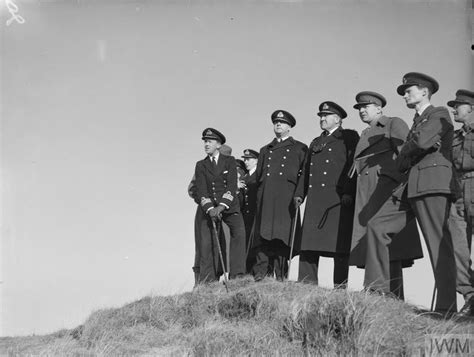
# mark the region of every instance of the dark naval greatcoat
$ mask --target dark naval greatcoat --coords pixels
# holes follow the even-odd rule
[[[334,254],[348,254],[350,250],[354,205],[342,206],[341,199],[345,193],[355,198],[355,178],[349,178],[348,173],[352,165],[354,152],[359,138],[357,132],[339,127],[330,135],[321,135],[313,140],[306,155],[303,173],[294,196],[306,198],[306,202],[299,251],[314,251],[323,256],[334,256]]]
[[[248,245],[249,238],[252,228],[254,221],[257,208],[257,192],[256,169],[251,175],[248,173],[243,177],[246,187],[242,191],[243,199],[243,203],[241,209],[245,225],[247,240]]]
[[[401,174],[395,166],[395,160],[406,138],[409,131],[408,125],[400,118],[382,116],[376,123],[363,131],[356,149],[354,157],[354,174],[357,178],[357,186],[350,260],[350,265],[365,266],[366,255],[367,223],[391,195],[393,191],[402,181],[406,180],[406,175]],[[403,261],[404,266],[412,265],[412,260],[423,257],[416,221],[412,219],[392,242],[390,246],[390,261]],[[380,176],[384,178],[379,180]]]
[[[292,224],[292,220],[295,214],[295,210],[293,204],[293,199],[299,176],[301,173],[304,159],[307,149],[306,145],[290,137],[280,143],[275,139],[267,145],[261,148],[256,171],[257,191],[257,212],[256,216],[254,241],[253,246],[257,246],[262,243],[261,239],[269,241],[274,239],[281,240],[285,245],[290,245],[290,240]]]

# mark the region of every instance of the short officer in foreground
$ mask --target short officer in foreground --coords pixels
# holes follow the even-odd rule
[[[237,191],[237,179],[236,162],[233,156],[220,155],[219,149],[226,139],[220,132],[212,128],[208,128],[203,131],[204,149],[207,155],[203,160],[197,162],[195,171],[197,194],[203,213],[207,215],[207,221],[201,225],[200,282],[214,281],[218,279],[219,255],[216,239],[213,235],[213,222],[218,224],[221,219],[227,224],[230,230],[230,271],[229,275],[230,279],[242,276],[245,272],[245,229],[238,201],[235,196]]]
[[[292,114],[284,110],[277,110],[271,116],[275,138],[268,144],[261,148],[256,171],[257,191],[257,209],[254,233],[253,245],[256,255],[256,263],[252,269],[256,280],[261,280],[267,275],[276,275],[277,280],[282,280],[287,276],[288,262],[290,250],[292,230],[296,211],[293,204],[293,198],[307,149],[306,145],[296,140],[290,136],[290,129],[296,125],[296,121]]]
[[[390,294],[390,270],[389,245],[394,237],[412,220],[416,218],[420,226],[429,251],[438,294],[436,305],[436,311],[447,317],[456,310],[456,275],[452,242],[447,223],[455,183],[452,162],[452,151],[453,127],[448,111],[443,107],[435,107],[430,104],[431,95],[437,92],[439,85],[435,79],[422,73],[411,72],[404,75],[402,85],[398,86],[397,91],[404,99],[408,107],[416,111],[412,126],[396,160],[399,173],[408,173],[408,181],[400,186],[369,222],[367,228],[367,249],[364,286],[368,289]],[[399,207],[392,204],[394,198],[401,201]]]
[[[409,131],[408,125],[401,118],[384,116],[382,108],[386,105],[386,98],[378,93],[370,91],[363,91],[356,95],[356,103],[353,107],[357,110],[362,121],[370,126],[363,130],[355,152],[354,166],[351,174],[357,176],[357,191],[355,203],[354,222],[351,250],[350,264],[364,268],[366,256],[367,223],[391,196],[393,190],[402,182],[406,181],[406,175],[398,171],[395,164],[395,160],[399,153]],[[412,219],[393,240],[389,247],[390,255],[390,291],[400,299],[404,299],[402,267],[407,267],[413,265],[413,260],[423,257],[416,221]],[[391,203],[396,207],[401,203],[397,199]]]
[[[474,316],[474,276],[471,266],[471,261],[470,257],[473,231],[474,205],[474,92],[465,89],[461,89],[456,92],[456,98],[447,103],[453,110],[454,120],[459,123],[463,124],[462,128],[455,131],[453,142],[453,162],[456,172],[459,186],[461,190],[461,196],[451,207],[449,221],[456,261],[457,271],[457,291],[462,294],[466,302],[458,315],[463,316]]]
[[[320,126],[323,131],[321,135],[312,141],[305,157],[303,173],[299,181],[294,200],[297,207],[306,199],[306,204],[301,236],[298,281],[318,283],[318,268],[320,256],[330,257],[334,258],[334,271],[333,280],[335,287],[346,287],[348,275],[348,263],[351,240],[356,178],[349,178],[348,173],[353,161],[353,157],[359,136],[354,130],[345,129],[341,128],[342,120],[348,116],[344,109],[334,102],[327,101],[320,104],[318,113]]]
[[[246,243],[247,259],[246,261],[247,273],[251,273],[251,269],[255,263],[255,254],[250,250],[251,244],[251,235],[256,213],[257,199],[257,192],[256,169],[257,166],[259,153],[257,151],[250,149],[245,149],[242,157],[247,170],[247,173],[243,176],[242,181],[243,203],[241,209],[244,221],[246,232]]]

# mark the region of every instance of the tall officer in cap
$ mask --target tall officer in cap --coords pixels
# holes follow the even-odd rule
[[[299,281],[318,283],[318,268],[320,256],[334,258],[334,269],[333,282],[336,287],[346,287],[348,275],[348,262],[350,250],[355,192],[355,178],[349,178],[348,173],[352,164],[354,153],[359,137],[356,131],[342,128],[342,120],[347,117],[345,110],[336,103],[330,101],[326,101],[320,104],[318,114],[322,134],[311,142],[305,158],[304,169],[295,194],[295,205],[299,206],[306,196],[306,204],[302,229],[298,278]]]
[[[369,222],[367,228],[367,249],[364,287],[384,293],[390,293],[390,281],[389,246],[393,236],[400,232],[410,221],[416,218],[421,228],[429,252],[438,292],[436,311],[447,316],[456,311],[456,275],[452,242],[447,223],[451,202],[455,193],[452,160],[453,125],[446,107],[433,107],[430,103],[431,95],[437,92],[439,86],[436,80],[424,74],[412,72],[403,76],[403,84],[397,88],[398,94],[404,97],[407,106],[417,112],[405,143],[402,147],[396,161],[399,172],[408,174],[408,180],[400,186]],[[393,198],[400,200],[400,205],[392,205]]]
[[[250,149],[245,149],[242,157],[247,170],[247,173],[243,176],[242,181],[243,203],[241,209],[245,225],[246,233],[246,247],[247,257],[246,261],[247,273],[251,273],[251,269],[255,263],[255,253],[250,251],[251,235],[256,213],[257,203],[257,190],[256,171],[259,153],[257,151]]]
[[[195,282],[195,286],[199,285],[200,266],[200,262],[201,256],[200,252],[201,248],[201,226],[203,221],[204,223],[207,219],[200,206],[200,202],[197,194],[196,179],[194,174],[192,179],[188,186],[188,194],[194,201],[197,205],[194,222],[195,248],[195,253],[194,264],[192,268],[194,274]],[[232,148],[226,144],[222,144],[219,149],[220,154],[230,156],[232,152]],[[226,242],[224,234],[224,230],[221,230],[220,239],[222,245],[224,246]],[[222,275],[223,271],[222,269],[218,272],[218,276]]]
[[[357,186],[351,249],[350,264],[364,268],[366,256],[367,223],[387,200],[391,197],[391,193],[402,181],[406,181],[406,175],[399,172],[395,164],[395,160],[399,153],[409,131],[408,125],[401,118],[384,116],[382,108],[386,106],[386,99],[379,93],[364,90],[356,95],[356,103],[353,107],[358,110],[361,120],[370,126],[363,130],[354,154],[354,164],[351,174],[357,176]],[[390,254],[390,291],[400,299],[404,299],[402,267],[408,267],[413,265],[413,260],[423,257],[416,221],[412,220],[402,230],[389,246]],[[396,206],[401,203],[397,199],[391,203]]]
[[[224,135],[212,128],[208,128],[203,131],[202,138],[204,142],[204,149],[207,155],[203,160],[197,162],[195,170],[197,193],[202,211],[208,215],[207,223],[201,225],[201,238],[200,281],[204,282],[218,280],[219,257],[216,243],[212,236],[213,232],[212,220],[216,223],[222,219],[228,226],[230,230],[230,279],[242,276],[245,272],[245,229],[238,201],[235,197],[237,190],[237,181],[236,162],[233,156],[220,155],[218,150],[225,141]]]
[[[256,179],[258,187],[257,194],[257,208],[253,244],[256,255],[256,263],[253,268],[254,277],[257,281],[268,275],[275,273],[277,279],[282,280],[287,276],[287,261],[290,251],[292,225],[296,211],[293,205],[293,197],[301,170],[307,146],[290,136],[290,129],[295,126],[296,121],[292,114],[284,110],[277,110],[271,116],[275,137],[270,143],[261,148],[256,171]]]
[[[454,120],[463,125],[461,129],[456,130],[454,134],[453,145],[453,162],[456,172],[459,186],[462,193],[455,203],[451,207],[449,221],[456,261],[457,271],[457,291],[463,295],[466,302],[464,306],[460,311],[459,316],[474,316],[474,276],[471,266],[471,261],[470,257],[473,231],[474,205],[474,92],[465,89],[461,89],[456,92],[456,98],[447,103],[453,110]]]

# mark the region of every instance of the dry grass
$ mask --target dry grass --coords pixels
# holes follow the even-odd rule
[[[192,292],[174,296],[150,296],[116,309],[107,309],[94,312],[81,327],[71,331],[61,331],[50,336],[0,339],[0,352],[9,351],[11,355],[111,356],[125,355],[210,356],[275,356],[300,355],[355,356],[379,355],[386,356],[410,356],[417,353],[427,334],[474,333],[474,324],[437,320],[415,313],[414,307],[399,301],[357,292],[323,289],[312,285],[290,282],[282,283],[269,279],[255,284],[250,277],[230,282],[230,292],[226,293],[224,286],[218,283],[200,286]]]

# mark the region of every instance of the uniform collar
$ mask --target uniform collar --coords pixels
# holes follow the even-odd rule
[[[417,113],[420,117],[426,109],[427,108],[431,105],[429,101],[428,103],[427,103],[420,108],[417,112]]]
[[[215,157],[216,161],[216,163],[219,162],[219,158],[220,154],[218,150],[215,152],[217,152],[216,155],[208,155],[208,157],[211,163],[212,163],[212,157]]]

